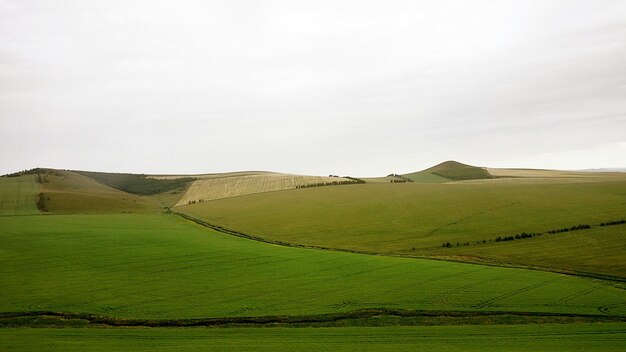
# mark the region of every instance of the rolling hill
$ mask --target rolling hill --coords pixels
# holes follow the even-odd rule
[[[503,174],[517,176],[474,180],[450,181],[440,184],[411,183],[401,184],[384,183],[355,185],[350,187],[322,188],[251,195],[177,207],[173,209],[212,224],[267,240],[301,245],[372,253],[395,254],[409,256],[434,256],[447,259],[540,267],[560,271],[624,277],[626,262],[624,255],[623,225],[600,228],[600,223],[626,219],[626,174],[583,174],[540,170],[534,171],[499,170]],[[587,223],[592,229],[554,234],[547,234],[552,230],[572,227]],[[525,233],[540,233],[545,235],[511,241],[498,240]],[[553,251],[562,247],[568,251]],[[534,251],[525,256],[524,251]],[[451,247],[442,248],[447,242]]]
[[[626,175],[613,173],[577,173],[542,170],[486,169],[450,162],[414,174],[414,183],[397,174],[365,180],[255,172],[197,175],[137,175],[37,169],[0,178],[0,350],[125,349],[193,349],[206,342],[237,350],[267,342],[266,350],[290,350],[285,341],[310,349],[352,349],[359,344],[369,350],[414,350],[416,334],[436,350],[484,350],[486,343],[495,350],[528,349],[569,346],[595,350],[622,350],[626,320],[625,248]],[[346,182],[350,185],[323,187]]]
[[[453,181],[485,179],[495,178],[487,169],[479,167],[468,165],[455,161],[447,161],[418,172],[402,175],[416,182],[425,183],[439,183]]]

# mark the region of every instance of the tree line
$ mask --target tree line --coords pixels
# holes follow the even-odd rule
[[[532,238],[544,235],[542,232],[535,232],[529,233],[524,232],[513,235],[501,236],[487,240],[485,238],[481,241],[474,241],[474,243],[467,242],[456,242],[456,247],[475,245],[488,243],[509,241]],[[546,231],[547,234],[553,234],[590,229],[593,227],[588,224],[580,224],[567,228],[559,228]],[[614,225],[626,224],[626,220],[618,220],[616,221],[603,222],[598,225],[602,227]],[[454,243],[447,242],[443,242],[441,247],[446,248],[455,247]]]
[[[617,221],[612,221],[600,224],[601,227],[608,226],[623,224],[626,224],[626,220],[621,220]]]
[[[413,180],[409,178],[398,174],[393,173],[388,175],[386,176],[388,177],[393,177],[396,179],[392,179],[391,178],[390,183],[409,183],[414,182]]]
[[[295,186],[296,189],[307,188],[319,187],[328,186],[340,185],[353,184],[361,184],[365,183],[365,181],[361,179],[345,176],[343,177],[348,179],[349,180],[336,181],[326,182],[322,182],[300,185]]]
[[[75,172],[93,179],[101,183],[125,192],[140,195],[151,195],[169,191],[178,192],[185,188],[191,182],[196,179],[193,177],[189,177],[170,179],[158,179],[149,177],[143,174],[109,173],[99,172],[75,171]]]

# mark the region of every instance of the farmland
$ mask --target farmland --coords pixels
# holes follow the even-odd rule
[[[338,177],[312,176],[306,176],[264,172],[237,173],[210,175],[202,177],[198,180],[193,182],[191,186],[176,205],[184,205],[193,202],[199,202],[259,193],[293,189],[300,187],[319,184],[324,184],[336,182],[352,182],[350,179]]]
[[[214,350],[225,351],[303,351],[320,350],[343,351],[413,351],[418,350],[441,351],[582,351],[622,351],[626,341],[626,324],[603,324],[545,325],[447,326],[348,328],[274,328],[270,329],[248,328],[213,329],[66,329],[0,329],[0,349],[15,351],[45,350],[50,351],[110,351],[114,350],[135,351],[155,350],[198,351]]]
[[[271,240],[314,246],[378,253],[410,255],[482,255],[501,261],[549,267],[556,264],[576,270],[624,276],[623,240],[624,226],[615,226],[599,232],[588,230],[573,234],[558,234],[504,244],[471,245],[466,248],[440,248],[444,242],[465,244],[493,240],[500,236],[513,235],[524,232],[545,232],[553,229],[583,224],[593,225],[626,217],[626,176],[600,176],[582,178],[530,179],[492,179],[439,184],[372,184],[343,186],[335,189],[321,188],[252,195],[174,208],[211,223]],[[517,255],[506,249],[515,247],[528,250],[535,248],[530,257],[522,252]],[[570,249],[562,252],[553,249],[562,247]],[[577,256],[585,250],[586,256]]]
[[[413,350],[418,347],[439,350],[531,350],[552,349],[619,350],[625,341],[626,299],[623,288],[625,224],[599,225],[604,222],[622,219],[625,213],[626,179],[620,174],[577,174],[538,170],[496,170],[500,177],[469,179],[462,175],[482,175],[482,171],[464,168],[445,174],[460,181],[422,172],[410,183],[390,183],[396,176],[373,178],[361,184],[293,189],[295,185],[341,179],[254,172],[194,176],[188,188],[178,185],[182,176],[154,176],[157,183],[150,177],[104,174],[108,179],[99,182],[87,173],[47,169],[40,183],[35,174],[0,178],[0,213],[0,223],[0,350],[34,350],[189,349],[218,345],[222,350],[305,350],[325,348],[336,350]],[[234,236],[200,225],[201,221],[260,237],[260,241]],[[509,241],[484,241],[526,231],[542,231],[542,236]],[[171,184],[173,188],[159,194],[133,194],[120,189],[130,185],[139,192]],[[581,224],[590,224],[589,228],[551,234],[546,231]],[[213,195],[218,198],[188,204],[190,200]],[[46,210],[41,212],[36,205],[41,193]],[[177,211],[192,216],[195,222],[177,215]],[[456,244],[443,247],[445,240]]]
[[[626,297],[620,289],[579,278],[543,272],[414,259],[361,255],[275,246],[216,233],[173,215],[120,214],[116,215],[73,215],[0,217],[0,240],[3,244],[0,295],[0,312],[52,311],[85,312],[120,318],[181,319],[185,318],[320,314],[345,312],[367,308],[425,309],[429,310],[531,312],[626,315]]]

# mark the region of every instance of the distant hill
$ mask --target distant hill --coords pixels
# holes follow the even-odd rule
[[[415,182],[426,183],[439,183],[451,181],[471,180],[482,179],[490,179],[495,177],[484,168],[464,164],[456,161],[447,161],[418,172],[402,175],[411,179]]]
[[[598,168],[594,169],[586,169],[578,170],[576,171],[583,172],[617,172],[626,173],[626,168]]]
[[[102,184],[128,193],[142,195],[151,195],[171,191],[179,191],[185,189],[189,183],[196,179],[193,177],[186,177],[170,179],[163,178],[159,179],[140,174],[111,173],[83,171],[74,171],[74,172],[91,178]]]

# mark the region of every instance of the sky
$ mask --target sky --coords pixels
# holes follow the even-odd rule
[[[174,174],[261,170],[316,175],[374,176],[417,171],[449,159],[480,166],[567,169],[626,167],[626,0],[548,1],[340,1],[182,1],[0,0],[0,174],[38,167],[120,172]]]

